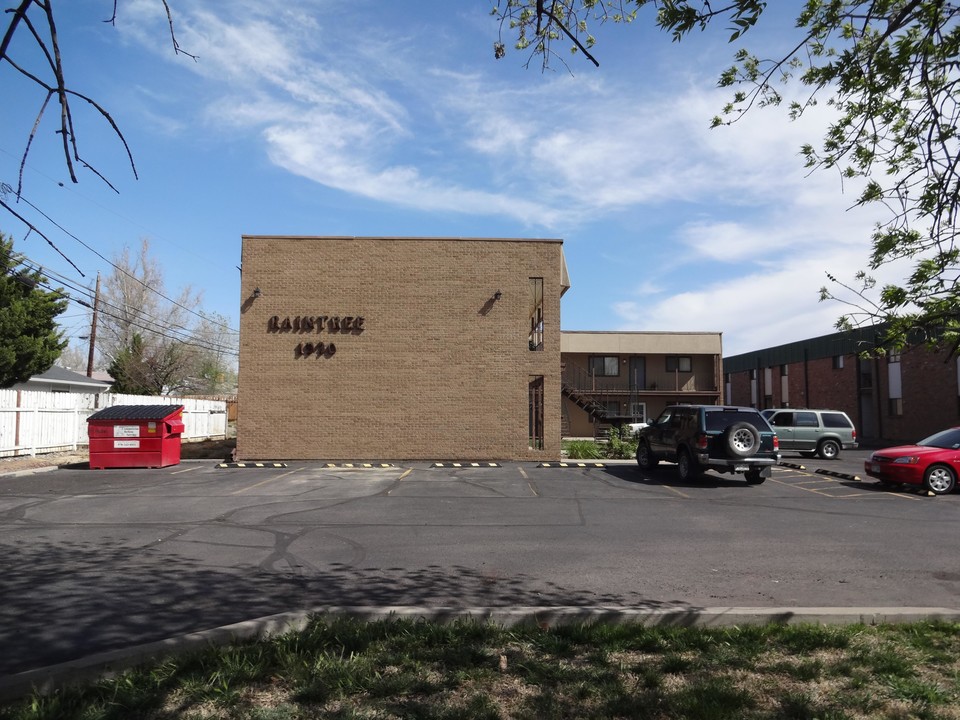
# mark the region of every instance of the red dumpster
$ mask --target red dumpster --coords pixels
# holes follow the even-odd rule
[[[88,417],[89,455],[90,469],[121,468],[157,468],[180,464],[181,435],[184,429],[182,416],[184,405],[128,405],[105,408]]]

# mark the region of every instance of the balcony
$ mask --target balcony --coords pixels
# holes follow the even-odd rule
[[[615,402],[618,407],[633,407],[655,398],[669,398],[671,402],[703,403],[714,403],[719,401],[719,391],[713,379],[684,373],[663,373],[655,377],[647,377],[644,388],[631,383],[626,378],[597,376],[580,367],[564,363],[561,373],[561,386],[562,394],[584,410],[591,417],[602,422],[622,422],[640,419],[620,413],[614,414],[608,408]]]

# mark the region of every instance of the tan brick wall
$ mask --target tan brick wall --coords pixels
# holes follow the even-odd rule
[[[562,245],[559,241],[461,239],[310,238],[243,237],[239,387],[238,458],[247,459],[397,460],[402,459],[557,459],[560,451],[560,308]],[[363,331],[270,331],[273,317],[363,317]],[[534,374],[545,377],[545,449],[528,449],[528,383]],[[529,277],[544,278],[544,351],[529,351]],[[337,346],[333,356],[297,357],[296,347],[306,342]],[[491,299],[498,288],[503,293],[499,302]],[[255,287],[263,296],[252,298]]]

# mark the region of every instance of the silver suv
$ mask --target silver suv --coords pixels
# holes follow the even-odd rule
[[[787,408],[762,410],[762,414],[777,434],[781,451],[798,451],[802,456],[811,457],[816,454],[825,459],[835,459],[840,455],[841,449],[857,449],[856,431],[850,418],[843,411]]]

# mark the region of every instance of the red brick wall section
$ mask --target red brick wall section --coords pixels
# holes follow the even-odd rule
[[[900,362],[903,416],[898,417],[890,414],[887,360],[881,360],[879,364],[880,383],[882,388],[882,412],[884,436],[899,441],[912,443],[948,427],[959,425],[957,370],[956,359],[948,358],[948,351],[931,351],[923,347],[914,347],[902,353]]]
[[[803,362],[789,364],[789,406],[794,407],[826,408],[845,411],[855,423],[861,440],[869,440],[871,444],[912,443],[945,428],[960,425],[960,407],[956,358],[949,358],[946,350],[931,350],[923,346],[917,346],[902,352],[900,364],[903,414],[899,417],[890,413],[888,363],[885,358],[860,360],[854,355],[845,355],[843,369],[835,369],[833,358],[821,358],[808,361],[805,376]],[[750,405],[750,388],[749,371],[731,373],[732,403],[740,405]],[[878,418],[878,436],[867,438],[861,426],[861,398]],[[860,392],[858,375],[861,370],[874,372],[873,388]],[[773,372],[774,381],[778,380],[779,366]],[[775,406],[782,406],[775,394]]]
[[[834,368],[834,358],[821,358],[807,361],[808,386],[807,402],[795,406],[802,407],[834,409],[844,411],[856,422],[858,415],[858,381],[857,358],[853,355],[846,355],[844,359],[844,368]],[[802,373],[802,363],[797,363],[797,372]]]
[[[789,403],[790,407],[808,407],[807,389],[803,363],[797,363],[788,365]]]
[[[750,375],[749,371],[730,374],[731,386],[731,398],[724,398],[724,402],[734,405],[750,407],[751,403],[751,394]]]
[[[466,460],[553,459],[560,457],[560,279],[562,244],[554,241],[243,237],[242,260],[239,385],[238,458],[246,460],[318,459],[341,460],[462,459]],[[271,331],[271,317],[294,318],[301,316],[363,317],[363,331]],[[545,445],[542,450],[529,449],[529,384],[531,376],[544,376]],[[530,277],[544,278],[545,332],[543,352],[528,349]],[[295,349],[304,342],[337,346],[334,355],[299,357]],[[502,299],[491,300],[498,289]]]

